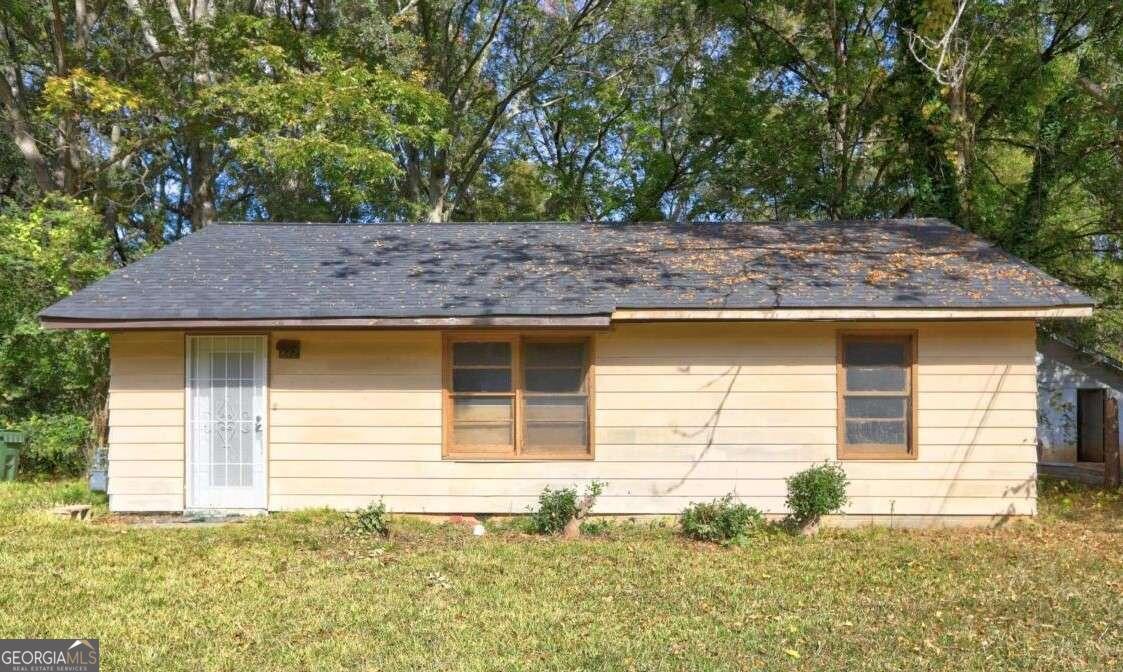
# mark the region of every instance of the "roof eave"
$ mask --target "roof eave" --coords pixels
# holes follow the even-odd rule
[[[97,330],[226,329],[338,328],[411,329],[518,328],[606,328],[615,322],[658,321],[795,321],[828,320],[838,321],[927,320],[1010,320],[1056,318],[1086,318],[1092,315],[1093,305],[1063,305],[1030,307],[912,308],[764,308],[742,309],[667,309],[633,308],[615,310],[610,314],[550,316],[393,317],[389,318],[218,318],[126,319],[82,318],[41,315],[40,321],[44,328],[58,330]]]
[[[1091,317],[1094,305],[1053,305],[1047,306],[986,307],[879,307],[781,308],[777,307],[744,309],[617,309],[612,314],[612,321],[643,321],[666,320],[688,321],[725,320],[740,321],[775,320],[779,321],[824,320],[924,320],[1082,318]]]
[[[432,328],[451,329],[503,327],[512,328],[607,328],[611,322],[608,315],[578,315],[574,316],[502,316],[358,318],[237,318],[131,319],[79,318],[48,316],[39,316],[43,328],[57,330],[93,330],[104,331],[127,330],[209,329],[282,329],[289,328],[344,329],[368,328],[381,329],[427,329]]]

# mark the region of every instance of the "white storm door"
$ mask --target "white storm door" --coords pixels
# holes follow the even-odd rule
[[[267,505],[265,458],[266,431],[265,422],[266,337],[257,335],[189,336],[187,352],[188,438],[188,484],[187,509],[265,509]]]

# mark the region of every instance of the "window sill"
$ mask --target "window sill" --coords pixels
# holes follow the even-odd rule
[[[860,453],[850,454],[840,451],[836,453],[836,460],[849,462],[858,461],[916,461],[918,456],[915,452],[903,455],[898,452],[878,454],[880,453]]]
[[[513,463],[556,462],[581,462],[594,461],[595,457],[593,454],[579,456],[567,455],[539,455],[523,457],[510,455],[506,456],[488,455],[442,454],[442,461],[453,462]]]

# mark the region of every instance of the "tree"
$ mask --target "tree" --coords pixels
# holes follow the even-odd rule
[[[446,100],[446,143],[402,141],[399,160],[405,176],[402,185],[403,200],[422,203],[421,219],[446,222],[464,200],[498,140],[529,107],[543,104],[534,94],[540,84],[569,65],[574,57],[612,27],[601,23],[609,0],[566,0],[550,3],[522,3],[509,0],[419,0],[403,10],[402,21],[417,35],[420,46],[420,62],[426,86]]]
[[[0,414],[6,421],[55,414],[90,417],[104,383],[104,344],[95,337],[39,333],[34,312],[95,275],[57,261],[101,259],[98,274],[220,219],[455,221],[473,219],[762,219],[938,216],[948,218],[1095,296],[1102,306],[1093,321],[1050,324],[1085,345],[1123,357],[1123,14],[1112,0],[825,0],[549,0],[7,0],[0,7],[0,244],[8,277],[28,277],[28,286],[3,287],[7,303],[0,329]],[[67,360],[56,372],[42,365],[50,351]]]

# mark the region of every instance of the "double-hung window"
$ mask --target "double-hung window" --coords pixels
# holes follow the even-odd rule
[[[840,333],[838,341],[838,458],[843,459],[916,459],[915,334],[910,332],[876,333]]]
[[[592,457],[590,376],[591,344],[589,337],[544,337],[516,335],[450,335],[445,338],[444,456],[449,458],[552,459],[579,459]]]

